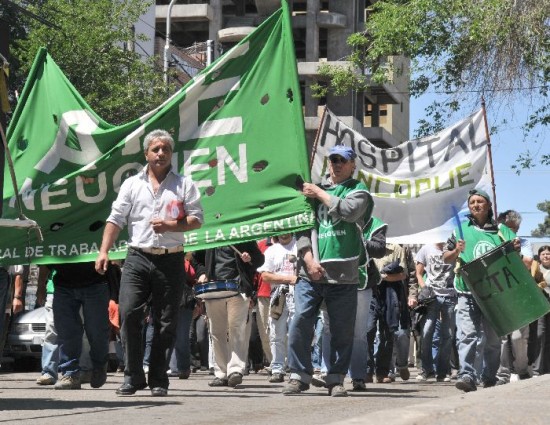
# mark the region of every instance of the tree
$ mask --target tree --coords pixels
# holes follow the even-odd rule
[[[28,73],[39,47],[45,46],[67,77],[96,112],[104,119],[116,125],[132,120],[156,107],[167,98],[167,88],[163,82],[163,74],[159,69],[155,69],[155,58],[144,61],[139,54],[124,47],[130,42],[138,42],[143,39],[135,36],[133,26],[151,3],[141,0],[114,1],[110,0],[43,0],[31,3],[24,3],[25,8],[41,19],[19,14],[14,26],[25,29],[26,35],[12,40],[11,53],[19,67],[11,70],[20,78],[14,80],[17,87]],[[53,27],[47,23],[54,23]]]
[[[537,204],[537,208],[548,215],[545,218],[543,223],[539,224],[537,229],[536,229],[531,232],[531,236],[536,237],[546,237],[550,236],[550,201],[547,200],[541,203]]]
[[[527,133],[536,127],[550,125],[550,106],[548,101],[550,74],[550,63],[548,51],[550,0],[380,0],[373,4],[364,32],[352,35],[348,42],[355,52],[347,58],[354,65],[348,68],[325,65],[320,73],[329,80],[328,86],[317,86],[318,96],[330,91],[338,95],[353,87],[360,90],[367,89],[370,82],[387,82],[391,70],[391,61],[385,62],[386,58],[396,55],[401,55],[411,58],[410,95],[418,96],[430,91],[449,95],[445,101],[433,105],[425,113],[431,119],[421,123],[417,138],[439,130],[445,126],[445,119],[462,106],[472,103],[478,104],[482,94],[488,104],[498,105],[521,99],[524,105],[533,104],[534,111],[523,127]],[[533,166],[537,159],[526,153],[520,161],[521,166]],[[550,155],[544,153],[539,159],[542,164],[550,165]],[[365,71],[359,77],[353,68]]]

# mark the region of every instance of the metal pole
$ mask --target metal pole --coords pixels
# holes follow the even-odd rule
[[[208,66],[212,63],[213,57],[214,44],[214,40],[207,40],[207,60],[206,65]]]
[[[171,1],[168,7],[166,21],[166,37],[164,51],[163,72],[165,85],[169,84],[168,83],[168,73],[167,75],[168,67],[168,58],[170,41],[171,23],[171,14],[172,8],[176,0],[171,0]]]

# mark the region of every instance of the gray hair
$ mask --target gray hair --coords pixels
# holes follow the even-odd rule
[[[518,212],[514,210],[507,210],[498,215],[498,222],[503,223],[509,222],[510,223],[514,223],[519,227],[522,221],[522,217],[519,212]]]
[[[175,145],[174,140],[170,133],[165,130],[159,129],[155,129],[157,130],[153,130],[147,134],[144,140],[143,145],[144,152],[148,152],[147,151],[150,145],[153,141],[159,139],[165,142],[169,143],[173,152]]]

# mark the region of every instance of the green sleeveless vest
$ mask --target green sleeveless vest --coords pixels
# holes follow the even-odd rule
[[[490,231],[484,230],[468,222],[462,222],[461,226],[464,238],[466,242],[465,251],[460,254],[459,261],[463,264],[470,262],[483,255],[494,248],[502,244],[502,242],[514,239],[517,236],[508,227],[502,224],[498,224],[498,231]],[[456,273],[454,283],[455,289],[459,292],[466,293],[470,293],[469,289],[458,272]],[[457,227],[453,233],[457,240],[461,237]]]
[[[369,274],[371,279],[375,280],[377,284],[380,279],[380,275],[373,263],[371,263],[373,268],[372,273],[367,273],[368,261],[369,259],[365,249],[360,257],[359,264],[360,264],[359,271],[359,281],[358,290],[362,290],[366,288],[374,286],[374,284],[369,286],[368,282]],[[365,241],[369,240],[374,232],[379,229],[388,225],[378,218],[373,215],[368,224],[363,231],[363,238]]]
[[[334,219],[328,212],[329,208],[318,201],[317,206],[318,236],[318,246],[320,262],[333,261],[343,261],[357,259],[361,254],[364,249],[358,225],[362,227],[365,223],[353,223],[347,222],[341,219]],[[326,192],[333,196],[344,198],[349,194],[358,191],[368,191],[367,187],[362,183],[354,179],[350,179],[342,183],[326,189]]]

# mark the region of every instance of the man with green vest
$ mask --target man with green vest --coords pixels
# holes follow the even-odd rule
[[[456,388],[466,392],[475,391],[478,380],[485,388],[496,385],[497,379],[496,375],[500,362],[500,339],[482,312],[460,274],[456,272],[454,284],[458,294],[458,300],[456,313],[457,335],[457,346],[460,366]],[[467,221],[461,223],[453,232],[443,253],[443,260],[447,263],[453,264],[458,261],[459,266],[472,261],[490,251],[505,241],[514,240],[514,248],[519,252],[521,245],[514,232],[503,224],[499,224],[494,220],[492,206],[489,195],[482,190],[474,189],[469,192],[468,207],[470,212],[467,216]],[[481,337],[483,332],[485,343],[482,351],[483,363],[481,376],[476,376],[475,361],[478,343]]]
[[[285,395],[299,394],[309,388],[313,373],[311,358],[311,342],[313,338],[314,327],[321,304],[325,302],[330,321],[331,341],[331,360],[327,367],[325,382],[331,396],[348,396],[343,384],[351,360],[357,304],[358,272],[361,258],[365,249],[362,235],[364,227],[369,221],[373,210],[373,200],[366,186],[353,178],[356,154],[349,146],[337,145],[329,150],[329,174],[320,185],[303,183],[302,193],[313,200],[316,214],[316,225],[313,230],[299,235],[297,241],[299,276],[295,288],[295,315],[289,330],[289,345],[288,362],[291,373],[289,383],[282,389]]]

